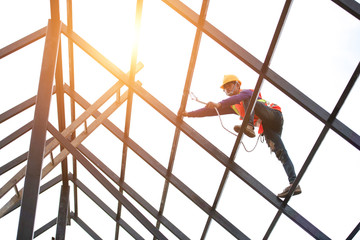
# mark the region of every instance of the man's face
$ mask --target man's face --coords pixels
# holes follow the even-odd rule
[[[238,93],[239,88],[237,82],[233,81],[233,82],[226,83],[224,86],[224,92],[225,92],[227,96],[232,96]]]

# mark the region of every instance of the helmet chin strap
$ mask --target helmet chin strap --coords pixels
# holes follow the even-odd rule
[[[236,88],[239,84],[240,83],[236,82],[233,87],[231,91],[228,92],[225,88],[225,92],[227,96],[232,96]]]

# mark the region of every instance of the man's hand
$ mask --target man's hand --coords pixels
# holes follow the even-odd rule
[[[221,106],[221,104],[219,103],[209,102],[206,104],[206,108],[220,108]]]
[[[184,111],[182,114],[183,117],[188,117],[189,116],[188,112]]]

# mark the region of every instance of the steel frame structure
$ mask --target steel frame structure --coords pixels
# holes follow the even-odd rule
[[[21,207],[18,229],[18,239],[32,239],[56,225],[56,239],[65,239],[67,225],[72,219],[94,239],[101,239],[79,216],[77,208],[77,188],[82,191],[116,222],[115,239],[119,238],[119,227],[124,228],[134,239],[143,239],[138,232],[122,219],[121,208],[125,208],[157,239],[167,239],[160,230],[161,224],[180,239],[190,239],[183,232],[163,215],[170,184],[175,187],[199,208],[208,215],[201,239],[205,239],[211,222],[215,221],[236,238],[241,239],[249,239],[241,230],[217,211],[217,206],[230,172],[243,181],[277,209],[277,213],[267,231],[264,240],[269,237],[281,215],[285,215],[315,239],[330,239],[327,235],[321,231],[288,204],[293,191],[300,181],[329,130],[331,129],[360,151],[360,136],[336,118],[339,111],[359,76],[360,62],[355,69],[334,110],[329,113],[271,69],[269,65],[291,5],[291,0],[286,0],[264,62],[260,61],[215,27],[205,20],[210,0],[203,0],[200,16],[179,0],[162,0],[167,5],[197,28],[182,97],[179,113],[175,114],[143,88],[140,82],[134,82],[136,73],[141,70],[142,64],[137,62],[137,49],[134,45],[130,71],[127,75],[72,30],[72,1],[67,0],[67,26],[60,21],[59,6],[58,0],[51,0],[51,17],[47,26],[5,47],[0,50],[0,59],[44,37],[45,44],[38,91],[37,95],[8,110],[0,115],[0,123],[4,122],[31,107],[35,106],[35,118],[8,136],[3,137],[0,143],[0,149],[14,141],[27,132],[31,130],[31,140],[28,152],[5,164],[0,167],[0,175],[27,161],[26,166],[16,173],[0,190],[0,198],[15,187],[16,193],[0,211],[0,218]],[[282,201],[234,161],[244,132],[245,124],[241,129],[229,157],[198,133],[182,120],[181,114],[185,109],[203,32],[245,64],[255,71],[259,76],[253,96],[257,95],[265,79],[289,97],[324,124],[323,129],[301,169],[289,195]],[[223,177],[212,206],[211,206],[172,173],[179,139],[181,133],[185,134],[225,167]],[[137,95],[176,127],[168,166],[164,167],[140,146],[130,138],[129,131],[131,120],[133,94]],[[73,43],[79,47],[119,80],[94,103],[90,104],[74,90]],[[139,156],[165,180],[160,208],[156,209],[125,182],[127,152],[129,148]],[[82,144],[85,139],[101,124],[123,143],[121,175],[115,173]],[[37,202],[39,194],[62,182],[58,216],[39,229],[34,229]],[[118,202],[118,209],[116,213],[108,206],[77,177],[77,163],[79,163],[101,183]],[[70,86],[63,82],[63,73],[60,37],[62,33],[68,38],[69,56]],[[109,120],[109,116],[127,100],[125,132]],[[360,21],[360,4],[352,0],[333,0],[338,5]],[[50,102],[53,94],[57,97],[58,128],[49,123]],[[124,195],[124,191],[157,220],[155,227]],[[64,93],[71,97],[71,125],[65,126]],[[41,179],[61,163],[62,174],[41,185]],[[118,98],[102,113],[97,110],[116,93]],[[69,199],[70,186],[69,181],[73,183],[75,208],[73,212],[70,208]],[[137,0],[136,23],[140,24],[142,8],[142,0]],[[85,109],[79,117],[75,118],[75,102]],[[256,99],[252,97],[244,122],[248,120]],[[70,153],[73,157],[73,173],[69,172],[67,157]],[[51,155],[52,162],[42,167],[43,160],[47,155]],[[347,238],[352,239],[360,229],[358,224]],[[81,125],[85,125],[85,130],[76,137],[74,133]],[[25,178],[23,189],[18,190],[17,185],[21,178]],[[52,152],[58,146],[61,152],[53,158]],[[96,119],[88,127],[86,121],[91,116]],[[125,85],[129,88],[120,96],[120,88]],[[46,132],[52,133],[52,138],[46,139]]]

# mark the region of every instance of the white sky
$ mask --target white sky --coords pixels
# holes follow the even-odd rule
[[[360,22],[329,0],[294,0],[270,67],[289,82],[331,113],[360,59]],[[330,130],[300,183],[303,193],[291,199],[289,205],[332,239],[345,239],[360,221],[360,201],[359,186],[360,152],[335,133]],[[176,114],[179,109],[196,28],[161,1],[150,1],[144,0],[138,60],[144,63],[144,67],[135,78],[143,83],[143,87]],[[73,0],[74,31],[125,72],[129,71],[133,36],[136,1],[83,1]],[[284,3],[283,0],[265,1],[212,0],[209,6],[207,20],[260,60],[264,59]],[[258,75],[204,34],[202,40],[191,89],[203,101],[219,101],[225,97],[219,86],[224,74],[236,74],[243,82],[243,88],[254,88]],[[235,176],[230,174],[217,210],[251,239],[262,239],[276,213],[276,209]],[[37,91],[44,43],[43,38],[27,47],[0,60],[0,77],[3,86],[0,90],[0,113],[35,95]],[[321,123],[281,92],[265,81],[261,90],[263,98],[282,106],[284,118],[283,140],[298,173],[323,127]],[[173,173],[209,204],[212,205],[225,168],[182,133],[181,135]],[[166,168],[168,164],[175,127],[139,98],[134,97],[130,137]],[[48,0],[34,2],[19,0],[0,2],[0,49],[5,46],[45,26],[50,15]],[[246,153],[241,145],[235,161],[276,195],[288,184],[286,174],[274,154],[269,154],[269,150],[265,143],[259,143],[254,153]],[[116,82],[115,78],[75,45],[75,72],[76,90],[88,101],[92,103]],[[205,214],[171,185],[166,205],[164,215],[191,239],[199,239],[207,219]],[[125,181],[158,210],[165,180],[129,149]],[[101,126],[83,143],[116,173],[120,174],[122,144]],[[231,153],[236,138],[223,130],[217,117],[184,119],[187,123],[227,155]],[[103,239],[114,239],[115,223],[79,191],[79,216]],[[60,185],[58,185],[39,197],[35,230],[57,216]],[[360,135],[359,119],[360,113],[356,105],[360,91],[358,81],[337,118]],[[290,239],[285,233],[292,233],[291,239],[313,239],[308,234],[286,217],[282,215],[269,239]],[[1,166],[28,150],[30,137],[30,133],[0,151]],[[116,212],[117,201],[79,166],[79,178]],[[0,125],[1,139],[32,119],[34,107]],[[19,209],[0,220],[0,232],[10,239],[15,239],[19,213]],[[232,239],[233,237],[213,220],[206,239]],[[150,233],[125,210],[122,218],[146,239],[152,239]],[[87,239],[90,237],[73,221],[66,233],[68,239]],[[124,129],[126,107],[125,103],[110,118],[119,128]],[[64,79],[68,84],[67,39],[62,35]],[[235,115],[222,117],[224,124],[230,129],[240,122]],[[202,1],[182,1],[199,14]],[[15,170],[0,176],[0,186],[4,185],[17,171]],[[56,98],[52,102],[50,121],[56,126]],[[189,99],[186,110],[194,110],[203,106]],[[66,24],[66,1],[61,1],[61,19]],[[48,239],[56,233],[53,227],[37,239]],[[1,207],[14,195],[13,190],[0,200]],[[244,144],[249,148],[253,147],[256,140],[244,137]],[[43,180],[46,181],[60,173],[59,167]],[[175,237],[162,226],[161,231],[171,239]],[[122,229],[120,239],[132,239]],[[141,209],[143,213],[155,224],[153,218]],[[74,211],[71,188],[71,210]],[[82,109],[77,107],[77,115],[81,114]],[[68,114],[71,107],[67,104]]]

